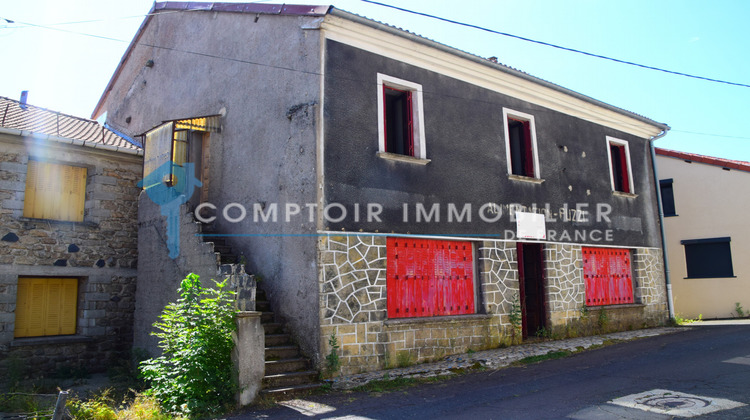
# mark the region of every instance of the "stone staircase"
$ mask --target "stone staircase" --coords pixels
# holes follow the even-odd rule
[[[280,397],[305,393],[319,388],[323,385],[319,380],[319,373],[311,367],[311,362],[301,354],[299,347],[293,342],[283,323],[278,322],[263,289],[255,288],[255,310],[261,312],[261,322],[265,331],[265,373],[261,394],[276,397]],[[229,265],[244,264],[244,259],[233,252],[232,248],[224,238],[205,236],[204,241],[213,243],[218,265],[223,268]],[[201,232],[208,235],[215,232],[210,225],[203,225]]]
[[[311,368],[309,360],[303,357],[298,346],[292,342],[290,334],[286,333],[284,325],[276,321],[274,314],[263,290],[259,288],[256,293],[256,310],[262,312],[261,321],[265,331],[265,375],[263,379],[263,387],[261,394],[273,396],[284,396],[302,393],[320,388],[319,375],[317,371]]]

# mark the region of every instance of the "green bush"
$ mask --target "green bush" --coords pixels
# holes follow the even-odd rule
[[[162,356],[140,362],[140,372],[152,388],[148,391],[161,405],[164,411],[192,416],[204,416],[219,413],[226,409],[233,400],[237,386],[233,374],[231,355],[234,346],[232,335],[235,328],[234,292],[226,290],[226,281],[216,283],[215,288],[202,288],[198,275],[191,273],[181,282],[178,301],[167,305],[154,327],[161,331],[152,334],[160,338],[159,346],[163,352]]]

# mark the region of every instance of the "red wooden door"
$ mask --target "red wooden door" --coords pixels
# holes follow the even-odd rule
[[[387,238],[387,306],[389,318],[422,317],[467,314],[475,313],[473,270],[473,248],[470,242],[401,238]]]
[[[603,248],[583,247],[583,267],[586,290],[586,305],[593,306],[634,303],[631,264],[630,251],[626,249]]]

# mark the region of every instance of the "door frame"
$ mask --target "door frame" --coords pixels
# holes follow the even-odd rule
[[[517,261],[519,277],[519,296],[521,309],[522,323],[522,339],[527,339],[530,334],[527,316],[526,293],[525,259],[528,253],[524,252],[524,247],[538,247],[538,258],[536,262],[540,268],[539,284],[536,284],[540,292],[536,294],[542,299],[537,304],[540,312],[539,316],[540,324],[537,328],[546,327],[547,322],[546,287],[546,276],[544,252],[544,244],[532,242],[517,242]],[[537,331],[532,331],[532,335]]]

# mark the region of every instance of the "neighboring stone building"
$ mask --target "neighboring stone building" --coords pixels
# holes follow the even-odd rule
[[[120,357],[128,356],[132,343],[132,324],[136,283],[137,247],[137,184],[142,172],[142,148],[94,121],[58,113],[0,96],[0,274],[0,378],[11,380],[23,375],[47,375],[104,370]]]
[[[701,317],[705,319],[738,317],[750,315],[750,288],[746,282],[750,280],[750,260],[746,259],[750,246],[750,226],[746,221],[745,209],[750,208],[750,162],[737,161],[656,148],[656,162],[660,180],[665,232],[675,313],[681,317],[694,319]],[[737,310],[737,303],[741,306],[742,315]]]
[[[185,271],[215,272],[209,248],[199,241],[221,238],[263,279],[259,284],[306,354],[322,368],[332,334],[341,345],[342,372],[356,372],[433,359],[448,354],[497,346],[540,334],[581,334],[591,322],[611,328],[635,328],[663,323],[668,317],[655,180],[650,140],[664,134],[670,127],[493,62],[371,20],[329,7],[223,3],[157,3],[130,45],[94,112],[94,118],[107,111],[108,123],[131,135],[145,133],[145,174],[170,165],[173,170],[184,168],[203,184],[181,208],[160,208],[141,196],[140,254],[135,346],[156,348],[148,329]],[[164,215],[169,215],[171,229],[165,230]],[[180,245],[171,263],[164,260]]]

